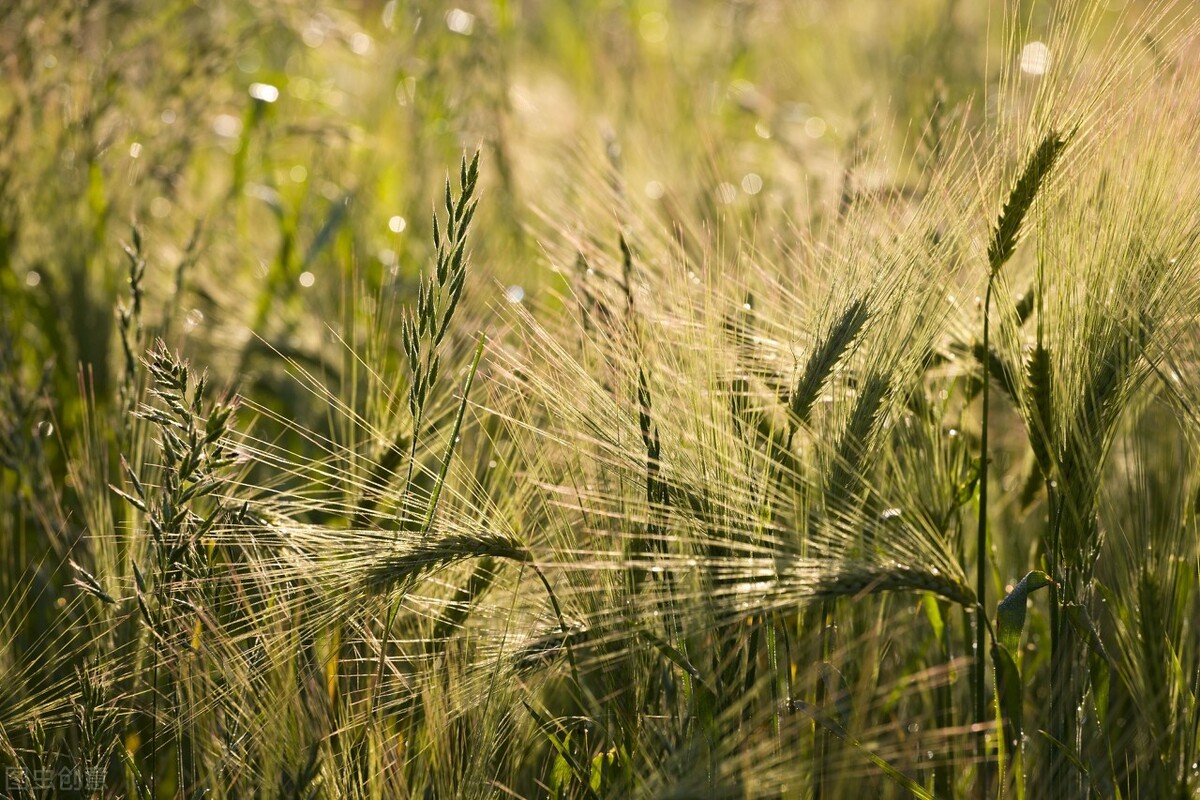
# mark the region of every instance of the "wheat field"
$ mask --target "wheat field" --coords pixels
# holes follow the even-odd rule
[[[455,0],[164,0],[10,0],[0,5],[0,792],[15,798],[1162,798],[1200,798],[1200,26],[1193,2],[1166,0]]]

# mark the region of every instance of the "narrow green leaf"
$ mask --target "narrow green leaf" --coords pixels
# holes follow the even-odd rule
[[[922,605],[926,615],[930,622],[936,640],[940,642],[943,638],[945,629],[945,623],[939,608],[936,594],[926,592],[922,597]]]
[[[1024,692],[1023,679],[1016,661],[1025,619],[1028,594],[1053,582],[1047,573],[1035,570],[1028,573],[997,606],[997,637],[991,649],[995,678],[996,699],[1005,745],[1015,751],[1019,749],[1023,735],[1023,712]]]
[[[1045,572],[1035,570],[1028,573],[997,606],[997,638],[999,643],[1012,654],[1019,651],[1020,639],[1026,615],[1026,607],[1029,594],[1052,583],[1051,577]]]
[[[1037,733],[1054,746],[1079,772],[1086,775],[1088,771],[1086,767],[1082,762],[1077,754],[1072,749],[1045,730],[1040,729]]]
[[[618,768],[616,749],[612,749],[598,754],[592,759],[590,787],[593,791],[598,793],[603,791],[610,783],[610,775],[615,774]]]
[[[995,672],[997,707],[1001,722],[1005,745],[1013,751],[1019,748],[1023,732],[1023,680],[1014,658],[1006,648],[998,644],[992,644],[992,655]]]

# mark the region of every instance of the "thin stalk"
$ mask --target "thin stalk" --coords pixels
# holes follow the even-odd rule
[[[159,657],[157,644],[153,644],[154,658],[152,672],[152,700],[151,733],[150,774],[149,778],[150,788],[150,797],[157,798],[156,787],[157,759],[158,744],[157,739],[157,724],[158,680]]]
[[[1019,177],[1009,194],[993,229],[987,252],[988,278],[983,307],[983,367],[977,543],[976,596],[979,617],[975,626],[974,678],[974,700],[975,722],[978,727],[976,744],[978,760],[977,795],[982,799],[987,797],[986,736],[984,725],[987,716],[986,681],[986,649],[985,626],[990,626],[986,596],[988,542],[987,529],[988,481],[988,445],[990,398],[990,307],[995,278],[1012,256],[1021,237],[1025,218],[1070,136],[1050,129],[1028,159]]]
[[[1051,599],[1049,610],[1050,622],[1050,642],[1052,662],[1055,654],[1059,628],[1059,611],[1061,600],[1060,586],[1063,579],[1060,553],[1058,505],[1056,491],[1053,480],[1047,477],[1046,481],[1048,510],[1050,529],[1050,541],[1047,556],[1047,571],[1054,580],[1049,587]]]
[[[813,792],[813,800],[820,800],[825,794],[825,785],[830,771],[829,756],[831,735],[828,729],[818,724],[814,724],[814,743],[817,774],[814,781]],[[830,662],[832,657],[831,624],[830,620],[834,613],[833,602],[824,600],[819,606],[821,631],[820,638],[820,659],[822,667]],[[818,674],[815,696],[817,707],[823,710],[827,699],[825,672],[821,669]]]
[[[564,645],[573,680],[577,691],[582,695],[583,689],[576,660],[570,640],[571,631],[563,614],[561,606],[553,589],[544,573],[537,564],[531,564],[532,568],[546,591],[564,637]]]
[[[953,739],[947,739],[943,766],[935,769],[934,782],[935,794],[940,797],[952,797],[955,783],[954,769],[956,762]],[[955,724],[953,686],[948,682],[943,682],[934,693],[935,717],[938,727],[944,730],[952,729]],[[940,655],[945,664],[949,666],[953,660],[951,627],[944,622],[948,620],[951,607],[947,601],[936,599],[931,600],[936,606],[943,621],[942,635],[939,637]]]
[[[442,491],[464,419],[469,395],[486,342],[486,336],[481,334],[464,383],[462,396],[430,500],[430,504],[421,531],[421,536],[426,538],[431,530]],[[398,612],[402,598],[400,593],[392,603],[381,637],[380,653],[374,686],[371,692],[368,714],[374,708],[382,681],[389,633]]]
[[[1049,626],[1050,638],[1050,687],[1051,703],[1049,729],[1054,741],[1061,743],[1073,743],[1072,717],[1075,713],[1074,693],[1069,624],[1062,612],[1072,578],[1064,563],[1062,544],[1062,501],[1053,485],[1047,485],[1051,518],[1049,559],[1051,567],[1048,571],[1054,580],[1050,585]],[[1079,775],[1067,762],[1066,751],[1062,745],[1055,745],[1052,749],[1047,789],[1054,792],[1066,792]]]
[[[779,674],[778,642],[776,636],[776,630],[773,618],[769,619],[764,618],[763,623],[765,634],[770,675],[777,678]],[[781,748],[781,732],[779,726],[779,716],[777,711],[780,707],[779,686],[778,679],[771,681],[772,697],[772,706],[775,710],[772,715],[772,733],[776,741],[777,750]]]
[[[443,457],[437,481],[435,482],[429,508],[422,529],[423,537],[430,532],[440,499],[441,492],[446,480],[448,471],[461,429],[465,414],[468,398],[486,342],[486,336],[481,333],[463,388],[463,394]]]
[[[423,420],[422,410],[419,408],[413,416],[413,428],[411,438],[404,492],[406,496],[411,491],[416,458],[419,434]],[[404,519],[407,521],[407,514]]]
[[[987,531],[989,400],[990,379],[985,366],[982,393],[977,541],[976,590],[979,617],[975,626],[974,679],[974,700],[975,722],[979,726],[976,745],[978,760],[978,796],[982,799],[987,797],[986,736],[984,725],[987,715],[986,687],[985,640],[987,564],[988,540]],[[985,353],[989,353],[990,307],[995,271],[988,278],[983,309],[983,348]]]

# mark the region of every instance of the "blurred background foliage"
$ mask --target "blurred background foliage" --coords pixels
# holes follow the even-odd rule
[[[966,106],[988,80],[981,57],[1002,5],[942,0],[904,2],[512,2],[442,3],[180,2],[12,0],[0,12],[0,121],[0,291],[6,377],[5,429],[11,465],[32,457],[58,482],[66,472],[61,445],[81,431],[83,398],[93,398],[102,416],[116,400],[122,365],[114,307],[128,292],[131,225],[141,232],[146,337],[162,335],[209,367],[221,383],[317,425],[323,415],[276,374],[274,351],[337,372],[342,360],[328,323],[355,314],[344,288],[409,297],[430,254],[430,201],[462,151],[483,148],[486,201],[480,210],[475,296],[478,310],[512,292],[532,299],[555,282],[535,234],[543,220],[590,202],[597,165],[615,162],[625,190],[673,224],[704,230],[718,246],[734,247],[746,221],[785,240],[794,225],[818,225],[824,209],[843,192],[894,189],[919,175],[879,175],[864,163],[869,149],[885,164],[925,153],[911,120]],[[61,508],[40,521],[34,542],[72,537]],[[15,468],[3,476],[11,514],[29,515],[16,485],[36,478]]]

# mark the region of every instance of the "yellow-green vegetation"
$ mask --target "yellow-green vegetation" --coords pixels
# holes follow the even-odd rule
[[[458,0],[454,3],[290,0],[6,0],[0,6],[0,747],[4,795],[163,798],[995,798],[1200,797],[1200,23],[1193,2],[1164,0]]]

